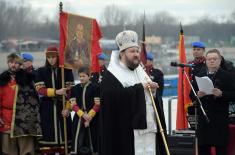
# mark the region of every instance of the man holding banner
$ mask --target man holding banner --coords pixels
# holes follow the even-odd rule
[[[58,65],[58,49],[55,47],[48,47],[46,51],[46,61],[45,66],[38,69],[35,82],[35,85],[39,95],[40,95],[40,113],[41,117],[42,135],[42,139],[39,140],[40,148],[42,152],[51,153],[64,152],[64,146],[67,135],[71,141],[71,118],[67,117],[66,124],[67,129],[67,133],[64,133],[64,126],[65,122],[61,113],[63,109],[62,95],[67,95],[70,89],[74,82],[73,73],[72,75],[72,70],[68,69],[64,69],[64,80],[66,85],[64,89],[61,84],[62,80],[61,75],[62,70]]]
[[[64,12],[63,12],[61,8],[60,17],[60,44],[59,61],[59,65],[62,69],[62,71],[66,68],[72,69],[76,69],[77,70],[82,67],[86,67],[90,69],[91,72],[98,72],[100,67],[99,64],[98,60],[97,55],[102,51],[99,44],[99,39],[102,37],[100,29],[98,24],[95,19],[94,19],[87,17],[72,14]],[[63,73],[62,76],[63,78]]]

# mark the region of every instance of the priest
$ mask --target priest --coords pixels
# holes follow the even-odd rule
[[[155,145],[157,128],[155,119],[156,121],[154,110],[152,106],[150,95],[148,89],[150,87],[152,91],[158,88],[158,84],[152,81],[140,65],[140,49],[138,45],[138,37],[136,32],[128,30],[121,32],[116,36],[116,42],[119,48],[119,51],[113,51],[108,69],[103,76],[101,83],[101,99],[100,120],[101,130],[100,154],[105,155],[134,155],[147,154],[156,155],[156,149]]]

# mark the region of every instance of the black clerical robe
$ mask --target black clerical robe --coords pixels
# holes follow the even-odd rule
[[[100,155],[135,155],[134,144],[134,129],[147,129],[146,116],[146,103],[145,98],[144,89],[141,83],[128,87],[124,87],[110,71],[106,71],[104,75],[101,84],[100,88],[101,98],[100,121],[101,140],[100,145]]]

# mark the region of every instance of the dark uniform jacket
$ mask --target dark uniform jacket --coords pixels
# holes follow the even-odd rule
[[[201,70],[206,69],[206,62],[205,64],[206,58],[204,56],[203,57],[196,59],[193,60],[188,62],[188,64],[192,64],[194,66],[190,68],[189,69],[189,78],[191,83],[197,82],[195,80],[195,75],[197,75]],[[193,105],[189,105],[187,109],[188,114],[190,115],[194,115],[195,113],[195,109]],[[191,129],[195,129],[195,126],[194,126],[190,124]]]
[[[210,121],[209,123],[206,122],[202,114],[201,110],[198,111],[199,115],[198,129],[197,136],[198,134],[199,145],[209,145],[226,146],[228,142],[228,138],[229,134],[228,129],[229,121],[228,123],[229,101],[235,100],[234,96],[235,92],[235,84],[233,76],[231,76],[231,73],[227,72],[220,68],[215,74],[211,75],[208,74],[206,69],[201,70],[201,71],[196,75],[200,77],[207,76],[211,79],[215,87],[221,90],[222,92],[222,96],[220,97],[216,97],[212,95],[207,95],[201,98],[202,105]],[[198,88],[196,82],[193,82],[193,85],[196,91],[198,91]],[[195,100],[195,96],[194,98],[192,91],[190,94],[192,100]]]
[[[194,65],[193,66],[192,68],[189,68],[189,76],[191,80],[192,83],[195,79],[195,75],[200,72],[204,67],[205,70],[206,66],[205,61],[206,60],[204,56],[203,57],[193,60],[187,63]]]
[[[41,140],[39,142],[43,148],[43,146],[47,146],[46,147],[52,146],[59,147],[63,145],[64,145],[64,128],[63,126],[64,122],[61,113],[63,109],[62,101],[62,97],[60,96],[55,95],[55,90],[62,88],[61,72],[61,68],[42,67],[37,70],[36,78],[35,83],[36,88],[40,96],[40,110],[41,118],[42,132],[43,136]],[[72,70],[65,69],[64,73],[65,77],[65,85],[72,85],[74,81],[73,77]],[[71,139],[71,119],[69,116],[67,119],[67,126],[68,138]]]
[[[88,113],[88,115],[92,115],[92,119],[89,125],[89,128],[85,128],[84,123],[84,119],[79,117],[76,113],[73,118],[72,129],[72,149],[71,153],[78,154],[80,148],[85,146],[89,148],[91,144],[93,148],[93,152],[98,152],[98,135],[99,133],[98,128],[99,130],[98,123],[98,115],[100,103],[99,92],[98,86],[90,82],[89,81],[86,85],[78,84],[72,88],[70,100],[72,102],[74,99],[76,102],[78,107],[84,112]]]

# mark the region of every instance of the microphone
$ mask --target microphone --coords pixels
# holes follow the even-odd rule
[[[174,62],[171,62],[170,65],[174,67],[194,67],[196,65],[190,64],[186,64]]]

